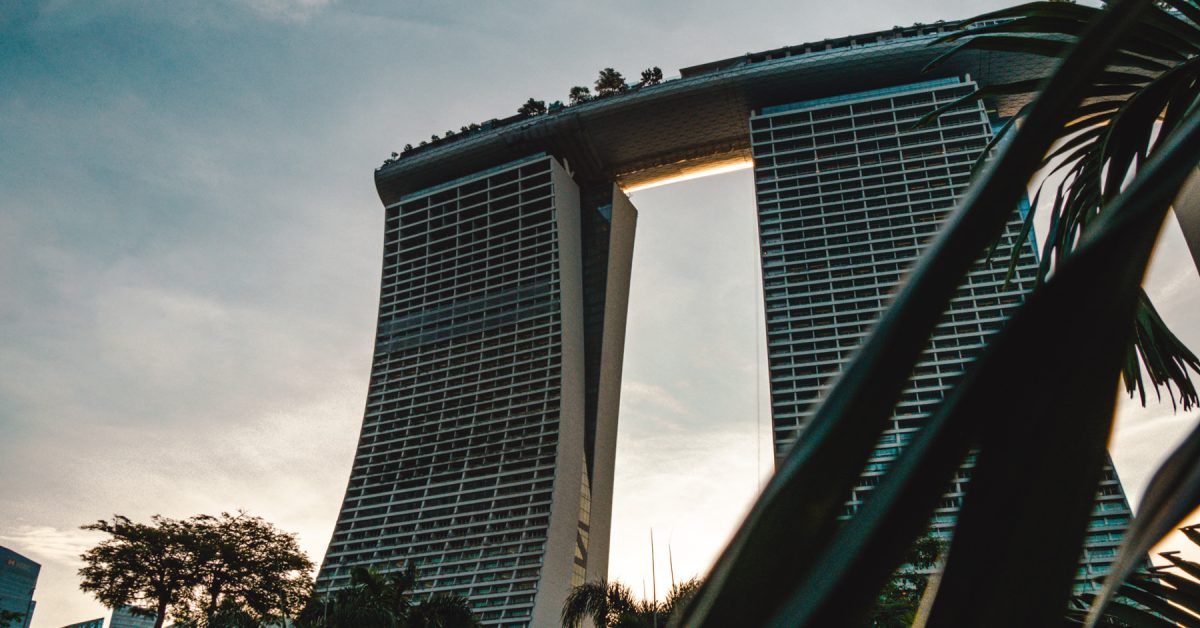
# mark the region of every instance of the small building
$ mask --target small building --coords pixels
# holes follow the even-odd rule
[[[40,570],[40,564],[0,545],[0,610],[19,614],[22,618],[17,623],[3,628],[29,628],[35,606],[33,596]]]
[[[123,606],[113,610],[109,625],[109,628],[154,628],[155,624],[155,617],[141,614],[135,614],[135,608],[130,606]]]

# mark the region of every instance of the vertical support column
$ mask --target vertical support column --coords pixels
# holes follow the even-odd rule
[[[595,428],[592,440],[591,497],[591,529],[590,556],[587,567],[586,580],[607,579],[607,572],[612,510],[616,445],[629,291],[637,216],[637,211],[628,198],[615,184],[609,187],[609,202],[596,206],[595,211],[607,220],[608,231],[603,290],[603,322],[599,350],[599,366],[594,377],[595,395]]]

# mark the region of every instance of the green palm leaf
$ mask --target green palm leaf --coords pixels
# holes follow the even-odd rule
[[[795,607],[794,589],[829,578],[821,558],[838,535],[837,516],[844,498],[873,447],[897,397],[944,306],[965,271],[997,236],[1024,193],[1024,186],[1056,137],[1052,130],[1062,126],[1119,47],[1123,33],[1138,24],[1138,15],[1146,9],[1147,0],[1130,0],[1101,15],[1082,38],[1087,45],[1066,57],[1026,116],[1021,127],[979,177],[960,208],[950,217],[869,339],[823,401],[805,435],[788,455],[683,618],[685,625],[715,626],[764,624]],[[871,572],[889,574],[922,526],[900,526],[875,546],[882,551]],[[827,599],[801,601],[821,605],[843,593],[848,579],[841,577],[829,591]],[[958,465],[959,458],[933,461],[941,465]],[[823,625],[789,621],[789,625]],[[940,450],[955,454],[953,446]],[[858,582],[859,570],[849,579]]]
[[[1127,174],[1157,149],[1155,125],[1159,124],[1158,138],[1167,137],[1190,104],[1200,72],[1200,27],[1155,7],[1136,25],[1107,70],[1099,75],[1087,92],[1091,97],[1072,110],[1072,121],[1060,131],[1061,144],[1044,159],[1052,174],[1063,171],[1038,272],[1040,283],[1074,250],[1084,230],[1120,190]],[[958,31],[939,38],[938,42],[960,42],[956,48],[940,56],[931,65],[937,64],[977,39],[1002,38],[1004,50],[1051,56],[1075,38],[1099,9],[1067,3],[1033,3],[980,16],[967,23],[1002,20],[989,26]],[[1200,397],[1189,374],[1200,366],[1196,355],[1176,339],[1146,297],[1138,302],[1136,327],[1122,373],[1127,393],[1146,399],[1145,372],[1157,395],[1164,386],[1174,404],[1176,391],[1185,410],[1200,403]],[[1036,80],[1027,80],[979,90],[978,98],[1017,93],[1037,93]],[[1176,0],[1170,4],[1184,15],[1196,16],[1197,10],[1186,2]],[[1026,220],[1028,232],[1038,208],[1035,202]],[[1007,124],[992,141],[997,142],[1010,130]],[[1015,267],[1019,250],[1011,252],[1010,267]],[[998,45],[985,42],[976,45],[988,48]]]

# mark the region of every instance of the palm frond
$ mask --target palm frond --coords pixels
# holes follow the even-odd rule
[[[1072,121],[1057,132],[1058,146],[1043,159],[1051,175],[1061,172],[1045,246],[1039,263],[1038,281],[1043,283],[1060,263],[1071,255],[1089,224],[1121,190],[1126,181],[1160,147],[1160,139],[1170,135],[1195,96],[1200,69],[1200,28],[1156,7],[1148,12],[1122,43],[1122,49],[1088,89],[1090,96],[1071,111]],[[1188,370],[1200,372],[1200,361],[1169,329],[1145,295],[1139,301],[1129,355],[1122,369],[1126,391],[1145,402],[1148,383],[1159,397],[1164,387],[1175,405],[1177,399],[1185,410],[1200,404],[1200,397]],[[939,63],[978,38],[1003,37],[1003,49],[1051,56],[1057,48],[1075,40],[1099,9],[1066,3],[1032,3],[977,17],[972,22],[1002,20],[981,28],[965,29],[943,36],[939,41],[960,43],[938,59]],[[1037,81],[1027,80],[1000,86],[1002,93],[1038,93]],[[1179,0],[1170,5],[1185,15],[1195,15],[1195,7]],[[1039,207],[1033,203],[1024,228],[1027,234]],[[1015,268],[1020,250],[1012,249],[1009,266]],[[1007,124],[992,141],[999,142],[1012,128]],[[986,91],[980,88],[978,98],[995,95]],[[1117,90],[1130,97],[1115,99]]]
[[[838,536],[838,516],[843,501],[866,461],[917,358],[959,281],[988,245],[995,240],[1024,194],[1024,186],[1056,137],[1051,131],[1070,121],[1069,116],[1120,45],[1124,33],[1136,25],[1149,0],[1128,0],[1099,15],[1088,27],[1075,51],[1067,55],[1027,114],[1018,132],[1000,147],[999,154],[979,176],[963,202],[917,264],[908,281],[864,345],[823,400],[805,434],[785,460],[716,566],[682,621],[688,625],[715,626],[768,623],[796,607],[792,590],[831,581],[830,598],[813,601],[821,605],[845,592],[847,579],[831,578],[822,559]],[[878,533],[880,556],[867,571],[886,577],[922,528],[919,524]],[[940,470],[947,461],[938,459],[929,463]],[[956,453],[953,446],[940,450],[948,456]],[[961,460],[949,461],[951,468]]]

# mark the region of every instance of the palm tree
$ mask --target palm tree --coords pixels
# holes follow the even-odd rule
[[[479,621],[473,614],[466,599],[460,596],[437,594],[420,601],[410,607],[404,624],[405,628],[473,628],[481,625]]]
[[[382,574],[372,569],[360,566],[353,569],[349,586],[333,593],[332,598],[314,596],[301,616],[301,624],[315,628],[349,628],[357,625],[366,628],[402,628],[410,607],[408,596],[416,581],[415,569],[410,565],[406,570],[386,574]]]
[[[608,628],[617,624],[623,616],[633,613],[637,604],[630,589],[620,582],[600,580],[585,583],[573,587],[565,600],[561,615],[561,620],[564,628],[580,628],[585,618],[590,618],[596,628]]]
[[[564,604],[561,619],[564,628],[579,628],[585,619],[591,619],[596,628],[650,628],[667,626],[672,616],[685,607],[700,588],[701,579],[693,578],[682,583],[674,585],[663,602],[644,600],[635,600],[629,588],[620,582],[592,581],[573,587]]]
[[[362,566],[353,569],[349,586],[338,590],[330,596],[313,596],[297,623],[304,628],[473,628],[480,625],[463,597],[440,594],[414,601],[411,594],[417,583],[416,568],[410,563],[405,569],[384,574]]]
[[[802,438],[787,456],[678,623],[690,626],[769,625],[809,626],[859,625],[913,541],[920,536],[950,478],[969,451],[976,449],[976,465],[937,586],[928,589],[916,626],[1052,626],[1063,622],[1112,428],[1115,390],[1123,376],[1129,390],[1164,386],[1188,408],[1200,401],[1189,377],[1199,362],[1158,320],[1139,287],[1164,218],[1200,158],[1200,8],[1191,0],[1165,0],[1166,11],[1151,0],[1116,0],[1103,9],[1040,1],[970,20],[974,28],[954,33],[941,45],[1059,58],[1050,77],[989,88],[992,96],[1037,91],[934,241],[930,244],[881,321],[819,405]],[[1042,280],[941,403],[851,521],[840,523],[841,506],[878,440],[917,360],[961,278],[997,239],[1026,192],[1026,185],[1050,158],[1068,174],[1063,186],[1055,188]],[[1106,605],[1151,546],[1200,503],[1200,435],[1200,429],[1189,435],[1155,475],[1087,621],[1096,626]],[[1036,582],[1026,576],[1033,561],[1039,565]]]
[[[673,585],[660,609],[663,620],[658,624],[663,626],[667,625],[670,619],[683,611],[700,589],[703,583],[702,578],[694,577],[681,583]]]

